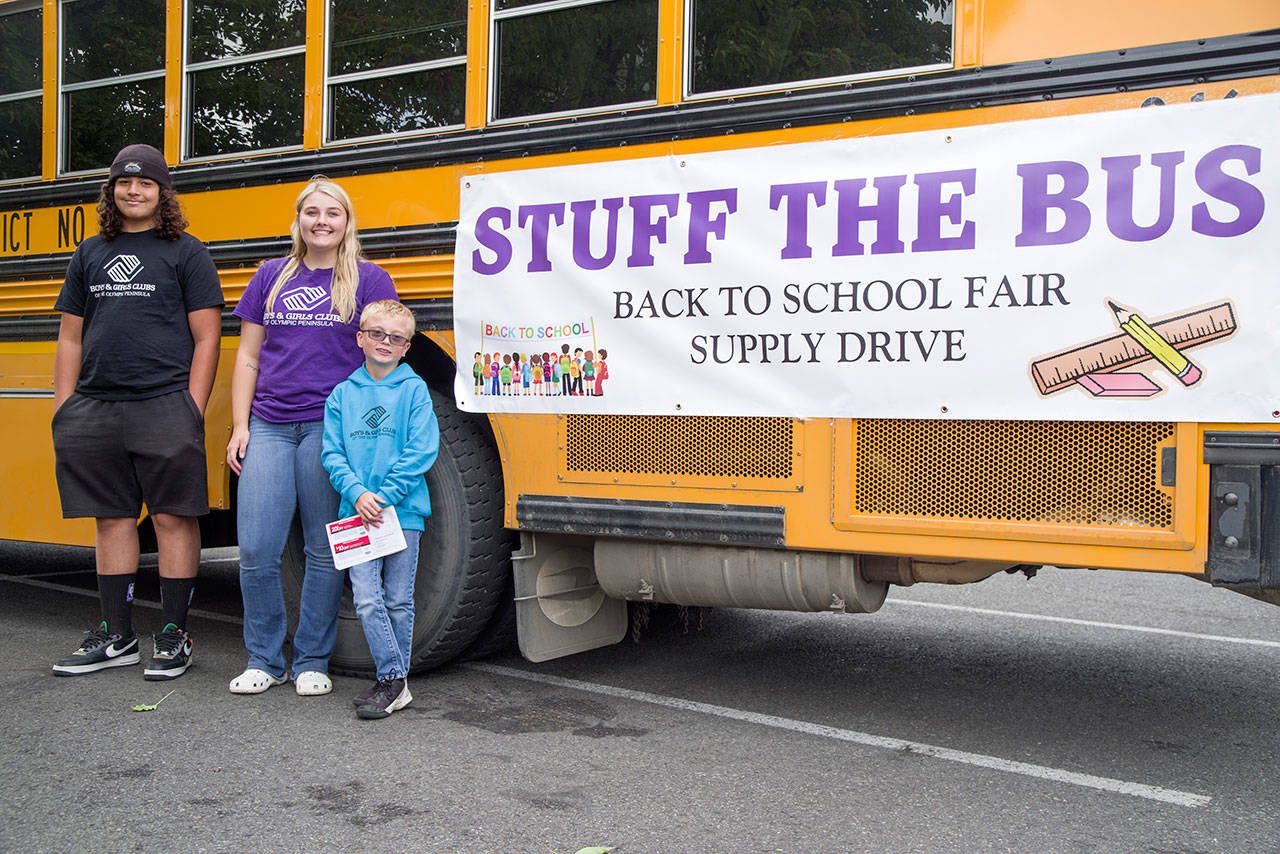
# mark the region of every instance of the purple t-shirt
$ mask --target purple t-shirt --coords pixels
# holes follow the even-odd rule
[[[377,265],[361,261],[358,265],[359,276],[354,314],[348,324],[332,311],[330,294],[332,269],[310,270],[303,264],[296,275],[278,293],[271,313],[265,313],[266,298],[287,258],[266,261],[258,268],[233,312],[236,317],[263,326],[267,333],[259,355],[259,371],[251,413],[271,423],[322,421],[328,393],[363,363],[363,354],[355,342],[360,314],[367,304],[384,299],[398,299],[390,276]]]

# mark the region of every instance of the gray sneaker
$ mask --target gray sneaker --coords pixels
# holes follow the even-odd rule
[[[373,685],[363,690],[353,698],[354,706],[358,708],[369,700],[377,689],[380,683],[376,681]]]
[[[362,719],[379,719],[388,717],[394,712],[407,706],[413,701],[405,679],[395,679],[393,680],[381,680],[375,685],[369,698],[357,707],[357,716]]]

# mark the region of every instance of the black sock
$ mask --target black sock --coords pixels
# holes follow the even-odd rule
[[[161,577],[160,582],[162,613],[162,628],[171,623],[184,632],[188,609],[193,593],[195,578],[171,578]]]
[[[133,631],[131,618],[134,582],[136,578],[136,572],[118,575],[97,574],[97,579],[103,618],[107,625],[107,633],[128,637]]]

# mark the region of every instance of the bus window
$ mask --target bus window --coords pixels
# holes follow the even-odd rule
[[[165,9],[164,0],[75,0],[61,4],[62,118],[63,168],[71,172],[100,169],[111,162],[123,139],[163,148]]]
[[[42,106],[41,57],[41,9],[33,4],[22,3],[11,10],[0,6],[0,93],[0,180],[39,176],[41,169],[41,110]]]
[[[658,0],[617,0],[539,3],[528,0],[497,0],[493,17],[492,63],[494,70],[493,119],[504,119],[651,103],[655,102],[657,84]]]
[[[459,126],[464,123],[467,3],[463,0],[329,0],[329,111],[326,140],[344,140]]]
[[[279,0],[265,4],[256,0],[197,0],[188,6],[187,89],[185,104],[188,131],[186,156],[201,157],[238,152],[292,147],[302,144],[305,40],[305,0]]]
[[[953,0],[916,0],[888,3],[865,0],[801,0],[795,3],[744,4],[731,0],[693,0],[691,4],[689,95],[828,81],[934,67],[949,67],[952,61]]]

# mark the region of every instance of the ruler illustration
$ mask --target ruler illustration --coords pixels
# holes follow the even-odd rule
[[[1110,374],[1155,358],[1150,350],[1144,347],[1131,335],[1121,332],[1039,357],[1030,363],[1030,374],[1041,396],[1051,395],[1079,383],[1094,392],[1097,379],[1090,379],[1090,375]],[[1149,321],[1151,328],[1178,352],[1198,347],[1232,336],[1238,330],[1234,308],[1230,300]],[[1160,387],[1150,384],[1157,392]]]

